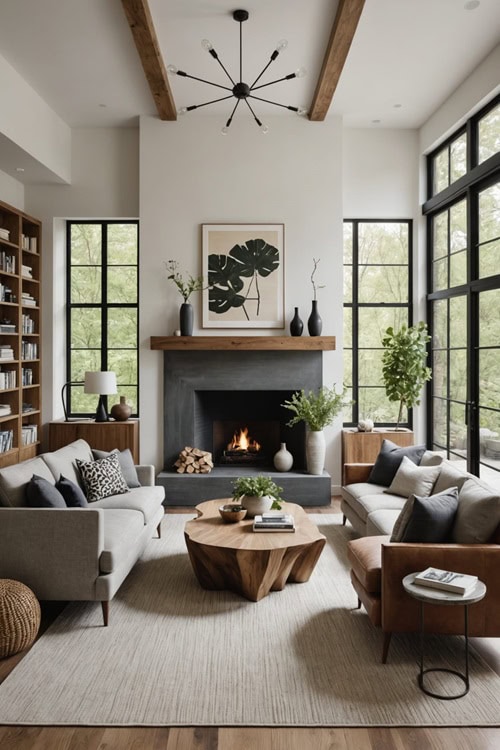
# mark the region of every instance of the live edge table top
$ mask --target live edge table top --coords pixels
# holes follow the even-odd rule
[[[185,527],[185,540],[192,565],[201,587],[211,590],[231,590],[252,601],[258,601],[272,590],[282,590],[287,581],[304,582],[308,580],[318,560],[326,540],[309,518],[301,506],[291,503],[283,503],[283,510],[295,518],[295,532],[280,532],[254,533],[253,528],[253,519],[245,519],[239,523],[229,524],[223,522],[218,509],[231,499],[221,499],[204,502],[196,506],[198,518],[188,521]]]

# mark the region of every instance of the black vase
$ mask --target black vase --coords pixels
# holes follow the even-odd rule
[[[317,300],[312,300],[312,310],[310,315],[308,319],[308,330],[310,336],[320,336],[322,329],[322,320],[318,312],[317,307]]]
[[[295,312],[290,324],[290,332],[291,336],[301,336],[303,331],[303,322],[299,315],[299,307],[294,308]]]
[[[180,311],[180,328],[182,336],[192,336],[193,330],[193,309],[190,303],[184,302],[186,303],[181,304]]]

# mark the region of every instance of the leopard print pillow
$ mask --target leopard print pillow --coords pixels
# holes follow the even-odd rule
[[[88,503],[93,502],[117,494],[122,494],[130,491],[125,480],[116,454],[111,454],[102,459],[89,462],[85,462],[78,459],[76,461],[86,491]]]

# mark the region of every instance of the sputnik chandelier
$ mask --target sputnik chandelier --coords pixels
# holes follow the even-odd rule
[[[173,65],[166,67],[169,73],[192,79],[230,92],[228,95],[199,104],[180,108],[177,113],[181,115],[193,110],[219,102],[235,98],[236,102],[222,130],[222,134],[227,134],[238,106],[243,101],[249,109],[255,121],[263,133],[267,133],[269,129],[256,115],[248,99],[253,99],[287,109],[299,115],[307,115],[307,110],[302,107],[289,106],[258,96],[254,92],[283,81],[303,77],[306,73],[305,69],[301,68],[290,74],[266,83],[257,84],[270,65],[287,46],[287,40],[279,41],[269,60],[260,73],[250,86],[242,80],[242,23],[248,19],[249,15],[248,11],[239,9],[232,12],[233,19],[239,23],[239,81],[236,83],[220,59],[216,51],[207,39],[202,40],[202,46],[219,64],[230,81],[233,87],[226,86],[191,75]]]

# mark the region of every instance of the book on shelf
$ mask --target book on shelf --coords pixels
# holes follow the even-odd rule
[[[6,229],[7,228],[0,227],[0,239],[3,239],[9,241],[10,239],[10,230]]]
[[[13,430],[2,430],[0,433],[0,453],[3,453],[7,451],[12,449],[13,445]]]
[[[478,580],[477,576],[438,569],[430,567],[415,576],[414,583],[423,586],[438,589],[452,593],[461,594],[466,594],[474,588]]]
[[[256,515],[254,519],[253,530],[256,531],[269,532],[286,531],[291,532],[295,531],[295,525],[293,515],[282,513],[265,513],[261,515]]]
[[[12,414],[12,409],[10,405],[8,404],[0,404],[0,417],[3,417],[8,416]]]
[[[11,323],[0,323],[0,333],[15,333],[16,329],[15,324]]]

